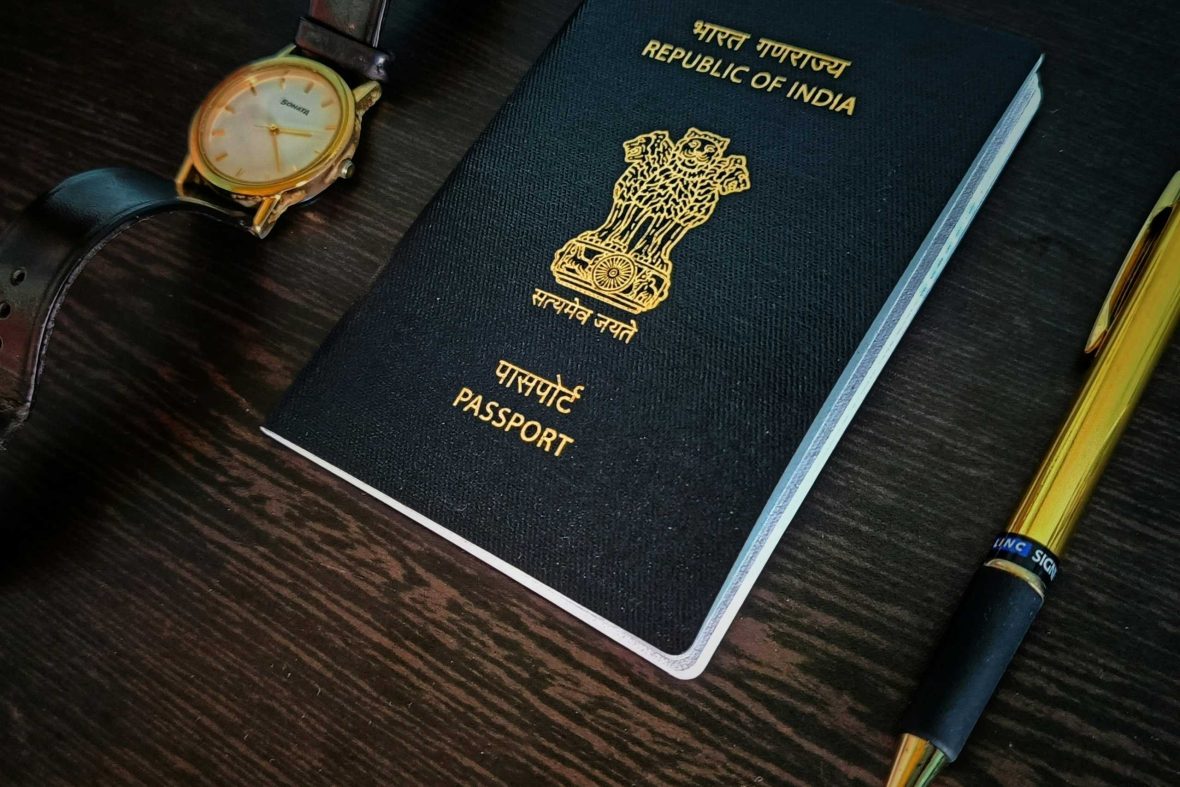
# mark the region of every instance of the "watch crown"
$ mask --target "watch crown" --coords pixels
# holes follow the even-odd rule
[[[339,170],[339,177],[342,179],[350,179],[355,173],[355,166],[353,160],[347,159],[341,163]]]

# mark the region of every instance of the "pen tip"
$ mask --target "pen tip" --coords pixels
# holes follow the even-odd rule
[[[886,787],[927,787],[947,762],[946,755],[930,742],[912,734],[904,734],[899,744],[891,772],[886,782]]]

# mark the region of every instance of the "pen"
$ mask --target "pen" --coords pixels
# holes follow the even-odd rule
[[[1103,304],[1085,349],[1096,357],[1087,380],[1004,533],[999,536],[971,582],[899,726],[903,731],[887,787],[925,787],[947,763],[955,761],[1043,602],[1045,593],[1059,573],[1059,559],[1107,462],[1180,318],[1180,175],[1178,171],[1160,197],[1128,253]]]

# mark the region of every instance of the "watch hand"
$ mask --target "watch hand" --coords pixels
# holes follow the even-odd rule
[[[272,135],[284,134],[293,136],[310,137],[314,135],[311,131],[300,130],[277,126],[272,124],[254,124],[256,128],[264,128],[269,130]]]
[[[277,133],[272,130],[271,137],[276,166],[276,171],[281,172],[282,164],[279,150]]]

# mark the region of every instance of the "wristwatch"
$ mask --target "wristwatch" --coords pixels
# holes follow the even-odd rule
[[[161,212],[192,211],[236,226],[263,239],[287,209],[313,199],[338,179],[351,177],[364,114],[379,99],[392,57],[378,47],[386,0],[312,0],[307,15],[300,20],[293,44],[274,55],[246,65],[224,78],[198,107],[190,127],[187,155],[174,181],[141,169],[123,167],[92,170],[68,178],[29,205],[0,236],[0,443],[29,416],[55,315],[75,277],[104,243],[132,224]]]

